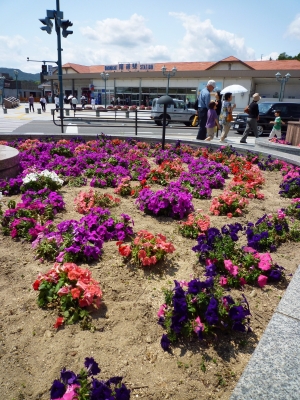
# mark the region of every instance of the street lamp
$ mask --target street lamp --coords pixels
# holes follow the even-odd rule
[[[3,109],[4,90],[5,81],[5,77],[4,76],[0,76],[0,102],[2,106]]]
[[[167,83],[166,95],[168,95],[169,89],[169,83],[170,77],[176,76],[175,75],[177,71],[176,67],[174,66],[171,71],[167,72],[166,73],[167,69],[165,65],[161,68],[163,75],[163,76],[167,77],[168,80]]]
[[[104,80],[105,84],[105,109],[106,107],[106,82],[109,78],[109,74],[107,73],[102,72],[101,75],[100,73],[102,79]]]
[[[280,82],[280,91],[278,100],[281,101],[283,100],[284,96],[284,94],[285,86],[287,82],[291,76],[288,72],[283,78],[279,72],[275,73],[276,81]]]
[[[16,97],[18,100],[18,71],[16,70],[14,70],[14,72],[16,80]]]

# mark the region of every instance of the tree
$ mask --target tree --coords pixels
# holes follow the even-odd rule
[[[278,60],[299,60],[300,62],[300,52],[298,55],[294,56],[295,57],[289,55],[285,52],[281,53],[280,53],[277,59]]]

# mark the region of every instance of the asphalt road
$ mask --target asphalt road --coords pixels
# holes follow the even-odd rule
[[[112,121],[108,123],[106,122],[96,123],[89,121],[74,121],[70,120],[64,128],[64,133],[77,135],[92,134],[99,134],[103,133],[111,136],[123,134],[127,136],[134,136],[136,132],[134,123],[123,122],[117,123]],[[25,134],[42,135],[57,134],[61,133],[61,127],[56,125],[51,121],[46,121],[36,120],[14,127],[10,126],[5,132],[5,127],[3,127],[1,134],[9,133],[20,134],[20,135]],[[187,139],[192,140],[196,138],[198,130],[198,127],[187,127],[181,124],[172,124],[166,127],[166,138],[170,138]],[[153,123],[148,123],[138,122],[137,131],[138,136],[162,137],[162,127],[158,127]],[[241,137],[232,129],[229,133],[228,137],[236,138],[236,139]]]

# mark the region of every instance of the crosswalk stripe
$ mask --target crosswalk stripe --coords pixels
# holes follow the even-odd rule
[[[4,119],[0,119],[0,132],[12,132],[19,127],[26,124],[31,121],[25,120],[15,120],[3,118]]]

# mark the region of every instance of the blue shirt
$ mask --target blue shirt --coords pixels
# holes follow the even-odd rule
[[[209,106],[208,108],[210,101],[210,91],[206,88],[204,88],[200,93],[198,100],[198,107],[201,108],[207,108],[208,110]]]

